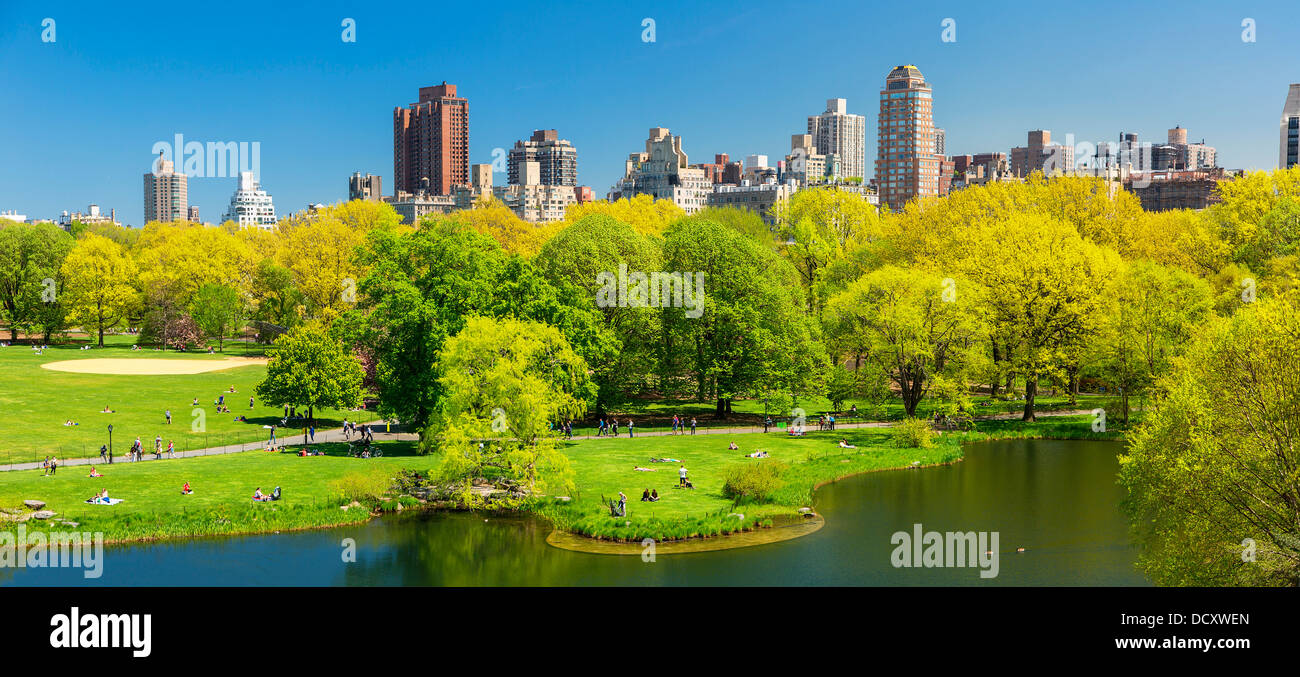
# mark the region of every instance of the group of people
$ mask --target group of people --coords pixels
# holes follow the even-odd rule
[[[619,425],[617,418],[612,417],[607,421],[603,418],[598,421],[597,428],[597,437],[602,437],[607,435],[617,437]],[[634,437],[634,429],[635,425],[633,420],[629,418],[627,421],[626,427],[629,437]]]
[[[672,434],[684,434],[686,424],[683,418],[676,414],[674,414],[672,422]],[[692,417],[689,422],[690,432],[693,436],[696,433],[697,421],[695,417]]]
[[[835,417],[832,415],[826,414],[828,415],[819,415],[818,420],[818,430],[835,430]]]
[[[358,426],[356,422],[350,422],[344,419],[342,428],[345,441],[349,440],[352,435],[359,435],[359,438],[362,442],[373,443],[373,432],[370,426],[366,424],[362,424]],[[312,428],[312,433],[314,436],[314,428]]]
[[[50,476],[55,475],[59,464],[57,457],[49,456],[47,455],[43,463],[43,476]]]

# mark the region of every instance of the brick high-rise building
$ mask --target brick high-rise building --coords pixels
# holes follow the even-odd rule
[[[451,194],[456,186],[469,186],[470,176],[468,130],[468,100],[456,95],[456,85],[449,85],[444,81],[441,85],[419,88],[419,101],[404,108],[395,108],[393,112],[394,170],[394,193],[416,193],[422,186],[422,179],[428,179],[429,193],[444,195]]]
[[[509,185],[528,185],[520,178],[520,168],[523,163],[534,162],[538,164],[541,185],[568,186],[577,186],[577,151],[569,141],[558,138],[557,130],[535,130],[529,141],[517,141],[509,152],[507,172]]]
[[[902,65],[891,70],[880,93],[876,174],[880,204],[897,210],[914,197],[934,197],[939,195],[940,156],[935,153],[935,134],[932,105],[932,89],[916,66]]]
[[[161,151],[155,165],[155,170],[144,174],[144,222],[186,220],[188,216],[187,203],[187,176],[183,173],[174,172],[174,162],[163,159]]]

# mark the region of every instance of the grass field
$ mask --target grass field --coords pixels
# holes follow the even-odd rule
[[[351,473],[384,472],[394,474],[405,468],[427,469],[432,459],[414,455],[414,442],[386,442],[384,457],[367,459],[349,458],[343,444],[313,445],[330,455],[303,457],[290,453],[247,452],[217,456],[94,466],[104,477],[90,479],[88,466],[67,466],[48,478],[38,470],[0,472],[0,507],[17,507],[26,499],[41,500],[62,519],[78,523],[78,531],[103,531],[108,541],[185,537],[210,534],[251,533],[342,524],[368,519],[368,511],[341,511],[339,494],[332,483]],[[111,497],[125,499],[119,505],[86,505],[85,500],[106,487]],[[250,499],[256,487],[269,495],[275,486],[282,487],[282,500],[258,504]],[[188,481],[194,493],[182,496],[181,487]],[[39,528],[40,522],[28,521],[29,528]]]
[[[279,422],[284,410],[260,404],[250,410],[247,400],[265,374],[265,366],[251,365],[204,373],[180,375],[119,375],[68,373],[41,368],[41,364],[58,361],[111,358],[137,360],[224,360],[226,355],[147,350],[132,351],[133,336],[107,336],[105,349],[80,350],[77,346],[52,346],[37,356],[29,346],[18,345],[0,348],[0,464],[39,461],[51,454],[64,458],[97,456],[100,445],[108,442],[107,425],[113,424],[113,452],[123,456],[137,435],[151,452],[155,435],[174,441],[177,451],[263,441],[270,433],[261,426]],[[328,411],[316,413],[325,428],[347,417],[356,418],[351,412]],[[217,414],[214,402],[223,393],[232,413]],[[196,409],[203,413],[200,431],[191,430],[197,421]],[[227,343],[227,356],[244,354]],[[171,409],[173,423],[167,426],[164,411]],[[248,416],[250,422],[235,422],[236,415]],[[116,413],[98,413],[107,406]],[[78,424],[74,426],[63,425],[68,419]],[[191,404],[196,396],[200,404],[196,407]]]

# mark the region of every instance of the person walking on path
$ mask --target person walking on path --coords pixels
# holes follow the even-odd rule
[[[44,460],[42,464],[43,472],[43,476],[48,476],[50,473],[50,456],[47,455]]]
[[[672,426],[671,430],[672,434],[677,434],[681,425],[681,421],[679,415],[674,414],[672,421]]]
[[[56,456],[53,456],[50,458],[49,473],[52,476],[56,474],[58,465],[58,460]]]
[[[618,423],[617,418],[613,417],[611,419],[611,436],[616,437],[618,436]]]
[[[309,437],[310,441],[314,443],[314,424],[311,424],[308,429]]]
[[[269,445],[274,446],[275,440],[275,436],[276,428],[275,424],[272,424],[270,430],[270,437],[268,443]]]
[[[155,460],[161,460],[162,456],[162,443],[161,436],[157,435],[155,441]]]
[[[770,432],[768,431],[772,423],[772,420],[769,415],[768,417],[765,417],[764,424],[764,433]]]
[[[691,428],[691,434],[695,436],[696,432],[697,422],[695,417],[692,417],[690,424]]]
[[[629,418],[627,426],[628,430],[629,438],[634,437],[634,421]]]
[[[107,445],[101,445],[100,454],[101,461],[105,461],[107,453]]]

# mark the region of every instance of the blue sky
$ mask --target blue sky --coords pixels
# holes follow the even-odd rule
[[[579,149],[579,180],[602,196],[621,174],[625,154],[641,149],[649,127],[665,126],[680,135],[693,163],[720,153],[782,155],[827,98],[846,97],[850,112],[866,115],[868,168],[874,159],[877,97],[887,71],[899,63],[917,64],[934,88],[935,123],[947,130],[948,154],[1010,149],[1036,127],[1081,141],[1112,140],[1123,130],[1157,141],[1175,124],[1219,149],[1220,164],[1232,168],[1271,168],[1276,164],[1277,124],[1289,82],[1300,82],[1300,4],[1293,2],[1093,2],[1071,7],[1051,2],[766,2],[474,3],[278,2],[138,3],[0,2],[0,207],[43,218],[97,204],[135,226],[142,222],[142,176],[150,167],[152,146],[181,132],[187,140],[261,142],[261,179],[281,214],[346,198],[346,178],[354,171],[383,175],[385,192],[392,187],[391,110],[416,100],[418,87],[453,82],[470,102],[471,162],[491,162],[493,153],[540,128],[556,128]],[[193,178],[188,189],[204,220],[215,221],[224,211],[237,182],[232,178]],[[956,20],[957,42],[940,41],[944,18]],[[343,18],[356,20],[356,43],[341,40]],[[1242,20],[1255,19],[1257,42],[1242,42]],[[41,42],[43,18],[55,19],[55,42]],[[655,19],[655,43],[642,42],[642,19]]]

